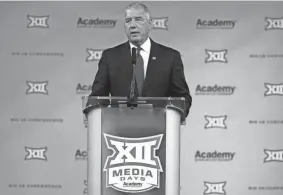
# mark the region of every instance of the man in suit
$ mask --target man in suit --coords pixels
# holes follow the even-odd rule
[[[186,116],[188,116],[192,101],[192,98],[185,78],[182,60],[179,52],[171,48],[159,44],[155,42],[149,37],[149,33],[152,27],[152,21],[149,10],[144,4],[138,3],[131,3],[125,10],[125,31],[128,38],[128,41],[115,47],[104,50],[99,63],[99,67],[94,80],[90,96],[113,96],[128,96],[133,74],[133,69],[131,53],[133,47],[138,49],[136,69],[141,76],[137,76],[137,84],[139,92],[139,96],[148,97],[184,97],[186,101]]]

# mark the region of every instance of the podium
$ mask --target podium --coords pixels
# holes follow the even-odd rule
[[[143,97],[138,97],[137,107],[127,107],[127,97],[94,97],[84,96],[83,101],[84,107],[83,112],[87,120],[87,150],[88,154],[87,171],[87,186],[88,195],[123,195],[127,194],[150,195],[180,195],[180,129],[185,120],[185,98]]]

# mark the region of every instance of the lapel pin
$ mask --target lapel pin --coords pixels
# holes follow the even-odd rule
[[[155,60],[156,60],[156,57],[153,56],[152,59]]]

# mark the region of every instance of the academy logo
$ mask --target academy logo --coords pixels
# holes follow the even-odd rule
[[[75,157],[76,160],[87,160],[88,156],[87,155],[87,151],[82,151],[78,149],[76,152]]]
[[[273,18],[265,17],[265,20],[267,23],[266,27],[265,25],[265,30],[283,30],[283,18]]]
[[[96,19],[90,18],[80,18],[82,17],[78,18],[77,25],[78,28],[87,28],[91,27],[98,28],[114,28],[116,24],[117,20],[110,19],[106,19],[94,18]]]
[[[216,152],[218,151],[210,152],[204,152],[196,151],[195,157],[195,161],[231,161],[233,160],[236,153],[234,152]]]
[[[47,87],[48,83],[48,81],[37,82],[35,81],[26,81],[26,83],[28,87],[27,91],[26,89],[26,94],[41,94],[48,95]]]
[[[102,56],[102,54],[103,50],[99,49],[86,49],[86,50],[88,54],[87,59],[86,57],[86,62],[97,61],[99,61]]]
[[[149,137],[137,138],[130,138],[120,137],[104,134],[105,141],[108,149],[112,150],[113,154],[107,157],[104,168],[104,170],[106,173],[106,188],[111,187],[116,190],[128,193],[139,193],[143,192],[148,191],[154,188],[159,188],[160,182],[160,172],[163,172],[159,157],[155,153],[159,148],[162,140],[163,134]]]
[[[221,20],[217,19],[213,20],[208,20],[198,19],[196,23],[196,29],[233,29],[235,27],[236,21],[237,20]]]
[[[283,150],[272,150],[264,149],[264,154],[265,152],[266,156],[264,160],[264,163],[271,162],[283,162]]]
[[[25,160],[42,160],[47,161],[47,158],[45,152],[46,154],[47,148],[48,147],[37,148],[25,147],[25,152],[26,150],[27,154],[25,157]]]
[[[223,115],[225,116],[205,116],[205,118],[207,121],[207,123],[205,125],[205,129],[214,128],[218,128],[227,129],[227,125],[225,124],[227,117],[227,115]]]
[[[157,29],[168,30],[168,17],[162,17],[158,18],[152,18],[152,21],[153,25],[152,29]]]
[[[202,85],[197,85],[195,93],[197,95],[233,95],[236,87],[234,86],[220,86],[216,84],[213,86],[205,86],[207,85],[201,86]]]
[[[226,192],[224,188],[226,184],[226,182],[216,182],[218,183],[206,182],[205,180],[204,184],[206,188],[204,192],[204,195],[226,195]]]
[[[78,82],[76,89],[76,93],[79,94],[83,94],[90,93],[92,90],[92,85],[87,85],[79,83]]]
[[[27,28],[49,28],[48,20],[50,16],[35,16],[27,15],[27,17],[29,21],[28,26],[27,24]]]
[[[205,63],[219,62],[224,63],[228,63],[227,57],[226,56],[228,52],[228,50],[227,49],[223,50],[210,50],[206,49],[205,51],[208,56],[205,60]]]
[[[283,96],[283,83],[278,84],[264,83],[266,90],[264,94],[264,96]]]

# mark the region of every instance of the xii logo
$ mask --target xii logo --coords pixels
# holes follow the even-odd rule
[[[104,170],[106,173],[106,187],[111,187],[119,191],[131,193],[145,192],[154,188],[159,188],[160,182],[160,172],[163,172],[159,157],[154,153],[159,149],[163,135],[162,134],[154,136],[149,137],[137,138],[130,138],[120,137],[104,134],[105,141],[108,149],[112,150],[113,154],[107,157],[104,168]]]
[[[168,26],[167,21],[168,23],[168,17],[162,17],[160,18],[152,18],[153,29],[157,29],[168,30]]]
[[[28,15],[27,17],[29,21],[29,23],[27,27],[28,28],[49,28],[48,20],[50,16],[34,16]]]
[[[264,154],[265,152],[266,156],[264,160],[264,163],[271,162],[283,162],[283,150],[272,150],[264,149]]]
[[[43,160],[47,161],[47,158],[45,152],[46,154],[47,148],[48,147],[36,148],[25,147],[25,151],[28,153],[25,157],[25,160]]]
[[[26,94],[43,94],[48,95],[47,87],[48,83],[48,81],[39,82],[31,81],[26,81],[27,86],[29,87],[26,92]]]
[[[103,50],[99,49],[86,49],[86,50],[88,54],[87,59],[86,57],[86,62],[95,61],[99,61],[102,56],[102,54]]]
[[[283,18],[272,18],[266,17],[265,19],[267,23],[266,28],[265,26],[265,30],[283,30]]]
[[[204,182],[204,184],[206,187],[205,192],[204,190],[204,195],[226,195],[225,189],[224,188],[226,184],[226,182],[220,182],[214,183],[208,182]]]
[[[227,49],[223,50],[210,50],[206,49],[205,51],[208,56],[205,60],[205,63],[218,62],[224,63],[228,63],[227,57],[226,56],[228,52],[228,50]]]
[[[88,184],[87,180],[84,180],[85,190],[84,188],[83,194],[87,194],[88,192],[87,186]]]
[[[270,96],[274,95],[275,96],[283,96],[283,83],[277,84],[264,83],[266,90],[264,94],[264,96]]]
[[[225,116],[205,116],[205,118],[207,121],[207,123],[205,125],[205,129],[214,128],[218,128],[227,129],[227,125],[225,124],[227,117],[227,115],[223,115]]]

